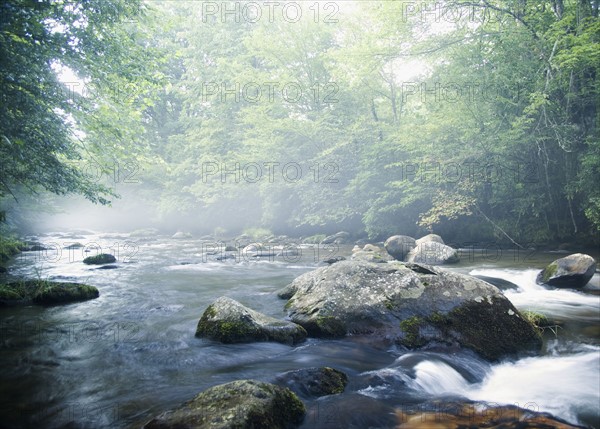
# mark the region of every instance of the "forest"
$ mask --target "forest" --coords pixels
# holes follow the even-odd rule
[[[143,204],[156,226],[175,225],[194,232],[237,231],[256,227],[296,235],[343,230],[379,240],[398,232],[411,236],[434,232],[458,241],[489,240],[520,244],[598,243],[600,228],[600,156],[599,111],[600,24],[597,0],[407,2],[403,1],[357,2],[179,2],[107,0],[63,1],[10,0],[0,6],[1,93],[0,118],[0,204],[3,236],[27,226],[30,215],[58,210],[62,195],[74,194],[101,205]]]
[[[132,429],[418,429],[495,428],[600,429],[600,0],[0,0],[0,398],[1,429]]]

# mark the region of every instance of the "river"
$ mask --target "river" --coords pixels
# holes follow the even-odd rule
[[[462,261],[449,269],[467,273],[504,279],[517,285],[504,291],[517,308],[543,313],[556,324],[546,329],[543,355],[491,364],[464,350],[447,353],[408,351],[400,347],[376,349],[349,338],[339,341],[311,339],[295,347],[274,343],[223,345],[194,337],[196,325],[206,306],[220,296],[228,296],[258,311],[281,319],[284,303],[274,293],[302,273],[314,269],[332,248],[302,247],[300,256],[278,257],[257,261],[242,257],[221,262],[203,253],[213,245],[192,239],[175,240],[166,236],[138,239],[123,233],[97,233],[83,231],[48,233],[35,237],[51,250],[21,253],[9,267],[12,276],[83,282],[98,287],[100,298],[85,302],[48,308],[36,306],[0,308],[0,385],[2,428],[120,428],[139,427],[154,415],[187,400],[208,387],[233,380],[249,378],[272,381],[276,375],[289,370],[315,366],[330,366],[348,373],[350,381],[345,393],[306,402],[308,413],[302,428],[332,429],[393,427],[397,417],[393,410],[412,409],[433,399],[452,400],[468,399],[501,404],[515,404],[532,410],[549,412],[567,421],[600,428],[600,295],[600,279],[597,272],[590,284],[597,292],[551,289],[535,285],[535,275],[547,262],[565,255],[559,253],[465,250]],[[100,250],[117,255],[118,269],[102,270],[82,264],[81,259]],[[75,241],[85,245],[81,249],[64,249]],[[342,247],[333,253],[350,255],[350,248]]]

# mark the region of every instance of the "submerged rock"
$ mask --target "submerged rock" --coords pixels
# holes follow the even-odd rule
[[[535,412],[512,405],[499,406],[495,404],[463,402],[444,402],[436,401],[419,405],[414,410],[409,407],[402,409],[396,409],[396,416],[398,420],[398,429],[447,429],[470,428],[509,429],[574,429],[583,427],[569,424],[546,413]]]
[[[325,264],[329,265],[342,261],[347,259],[343,256],[333,256],[335,257],[328,258],[322,261]]]
[[[116,265],[102,265],[99,267],[94,269],[99,270],[108,270],[117,269],[120,267]]]
[[[416,247],[416,240],[412,237],[401,235],[397,235],[389,237],[385,242],[384,246],[388,253],[394,258],[401,261],[405,259],[409,252]]]
[[[459,262],[458,251],[449,246],[433,241],[426,241],[420,243],[407,254],[407,261],[410,262],[421,263],[431,265],[437,265],[455,263]]]
[[[225,343],[235,343],[259,341],[274,341],[292,345],[305,340],[307,333],[302,327],[294,323],[273,318],[246,307],[231,298],[220,297],[205,310],[197,326],[196,337],[201,337]]]
[[[191,400],[172,410],[164,412],[144,425],[144,429],[259,429],[288,429],[297,427],[302,423],[306,411],[304,405],[293,392],[288,389],[273,384],[252,380],[239,380],[209,388]]]
[[[359,261],[342,261],[328,267],[324,267],[300,276],[279,293],[279,297],[291,297],[285,306],[292,321],[304,327],[310,336],[339,338],[349,334],[364,335],[367,341],[399,343],[411,349],[433,344],[459,345],[474,350],[486,359],[495,360],[503,356],[526,351],[538,351],[541,346],[541,337],[532,324],[526,320],[496,287],[473,277],[423,265],[402,263],[376,264]]]
[[[582,288],[588,283],[593,276],[596,269],[597,264],[594,258],[585,254],[577,253],[555,260],[540,272],[535,281],[540,284],[545,284],[556,287],[577,288]]]
[[[83,248],[84,246],[84,245],[78,242],[74,243],[73,243],[63,248],[66,249],[70,249],[68,250]]]
[[[82,263],[90,265],[95,265],[110,264],[116,262],[116,258],[112,255],[108,254],[99,254],[97,255],[84,258]]]
[[[289,388],[295,393],[303,397],[318,397],[327,395],[338,394],[343,392],[348,382],[348,377],[345,373],[329,367],[323,367],[319,368],[307,368],[290,371],[277,376],[275,383]]]
[[[37,304],[46,305],[60,304],[93,299],[99,297],[99,292],[96,287],[77,283],[66,283],[37,280],[23,280],[25,281],[14,282],[3,285],[0,285],[0,304],[9,305],[29,304],[33,303]]]
[[[509,290],[515,290],[519,288],[519,286],[507,280],[501,278],[491,277],[483,275],[474,275],[474,277],[478,278],[497,287],[502,291]]]

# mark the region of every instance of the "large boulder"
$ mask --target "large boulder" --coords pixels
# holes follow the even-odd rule
[[[205,310],[197,326],[196,336],[210,339],[224,343],[237,343],[259,341],[274,341],[292,345],[305,340],[307,333],[302,327],[294,323],[280,320],[270,317],[246,307],[231,298],[220,297]]]
[[[351,334],[364,336],[366,341],[397,343],[413,348],[434,344],[444,344],[470,348],[485,358],[492,360],[524,351],[538,351],[541,346],[540,334],[530,322],[526,320],[495,286],[473,277],[425,265],[395,262],[387,264],[376,264],[359,261],[344,261],[300,275],[278,295],[290,298],[285,307],[292,321],[303,326],[310,336],[336,338]]]
[[[97,288],[93,286],[77,283],[69,283],[55,282],[43,280],[24,280],[0,285],[0,305],[26,305],[30,304],[51,305],[68,303],[88,300],[96,298],[100,295]]]
[[[395,259],[384,249],[379,247],[372,244],[366,244],[362,249],[352,253],[351,259],[377,263],[385,263],[389,261],[393,261]]]
[[[433,242],[441,244],[445,244],[445,243],[441,236],[440,236],[436,234],[429,234],[427,235],[422,237],[416,240],[416,245],[419,245],[426,242]]]
[[[395,235],[390,237],[385,241],[384,246],[387,251],[391,256],[397,260],[403,261],[406,257],[409,252],[416,247],[416,242],[414,238],[408,236],[400,235]]]
[[[309,398],[342,393],[348,382],[348,376],[344,373],[338,370],[328,367],[322,367],[318,368],[306,368],[289,371],[276,377],[275,383],[282,386],[287,387],[300,396]]]
[[[575,288],[582,288],[588,283],[593,276],[596,269],[597,264],[594,258],[585,254],[577,253],[555,260],[540,272],[536,279],[537,283],[558,287]]]
[[[449,246],[433,241],[427,241],[419,244],[407,254],[407,262],[421,263],[431,265],[438,265],[455,263],[459,262],[458,251]]]
[[[350,236],[349,232],[341,231],[333,235],[328,236],[324,239],[322,240],[320,244],[345,244],[349,241]]]
[[[306,411],[304,405],[293,392],[286,388],[271,384],[253,380],[240,380],[212,387],[199,394],[191,400],[172,410],[167,411],[154,418],[144,425],[143,429],[283,429],[294,428],[302,423]]]

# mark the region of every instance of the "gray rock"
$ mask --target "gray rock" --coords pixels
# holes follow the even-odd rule
[[[307,333],[302,327],[292,322],[280,320],[270,317],[246,307],[231,298],[220,297],[205,310],[197,326],[196,337],[201,337],[225,343],[237,343],[259,341],[274,341],[292,345],[305,340]]]
[[[594,258],[585,254],[577,253],[555,260],[540,272],[536,279],[537,283],[558,287],[575,288],[582,288],[588,283],[593,276],[596,269],[597,264]]]
[[[416,241],[416,245],[427,242],[434,242],[442,244],[446,244],[445,243],[442,238],[442,237],[436,234],[429,234],[427,235],[422,237],[417,240]]]
[[[402,261],[404,260],[409,252],[416,247],[416,242],[414,238],[408,236],[400,235],[396,235],[390,237],[385,241],[384,246],[387,251],[391,256],[397,260]]]
[[[328,367],[323,367],[319,368],[306,368],[297,370],[289,371],[278,376],[275,381],[276,384],[286,387],[302,397],[318,397],[327,395],[338,394],[343,392],[348,382],[348,376],[344,373],[338,370]]]
[[[342,261],[347,259],[343,256],[336,256],[324,260],[322,261],[324,265],[325,264],[329,265]]]
[[[429,266],[396,262],[385,264],[376,264],[359,261],[342,261],[328,267],[324,267],[300,276],[279,293],[279,297],[291,297],[285,306],[292,321],[303,326],[310,336],[337,338],[350,334],[363,335],[367,341],[403,344],[411,349],[435,343],[466,347],[491,360],[523,351],[540,350],[541,340],[539,333],[516,309],[495,286],[470,276],[455,273]]]
[[[379,247],[372,244],[366,244],[363,249],[352,253],[351,260],[357,260],[369,262],[380,263],[386,263],[395,259],[384,249]]]
[[[455,263],[459,262],[458,251],[449,246],[433,241],[427,241],[419,244],[409,252],[406,258],[408,262],[421,263],[431,265],[437,265]]]
[[[192,236],[190,233],[178,231],[170,238],[177,239],[183,239],[192,238]]]
[[[333,235],[331,235],[322,240],[320,244],[345,244],[349,241],[350,236],[349,232],[341,231]]]
[[[294,428],[302,423],[306,411],[303,404],[294,393],[288,389],[273,384],[252,380],[240,380],[212,387],[199,394],[191,400],[172,410],[167,411],[154,418],[143,426],[144,429],[286,429]]]

